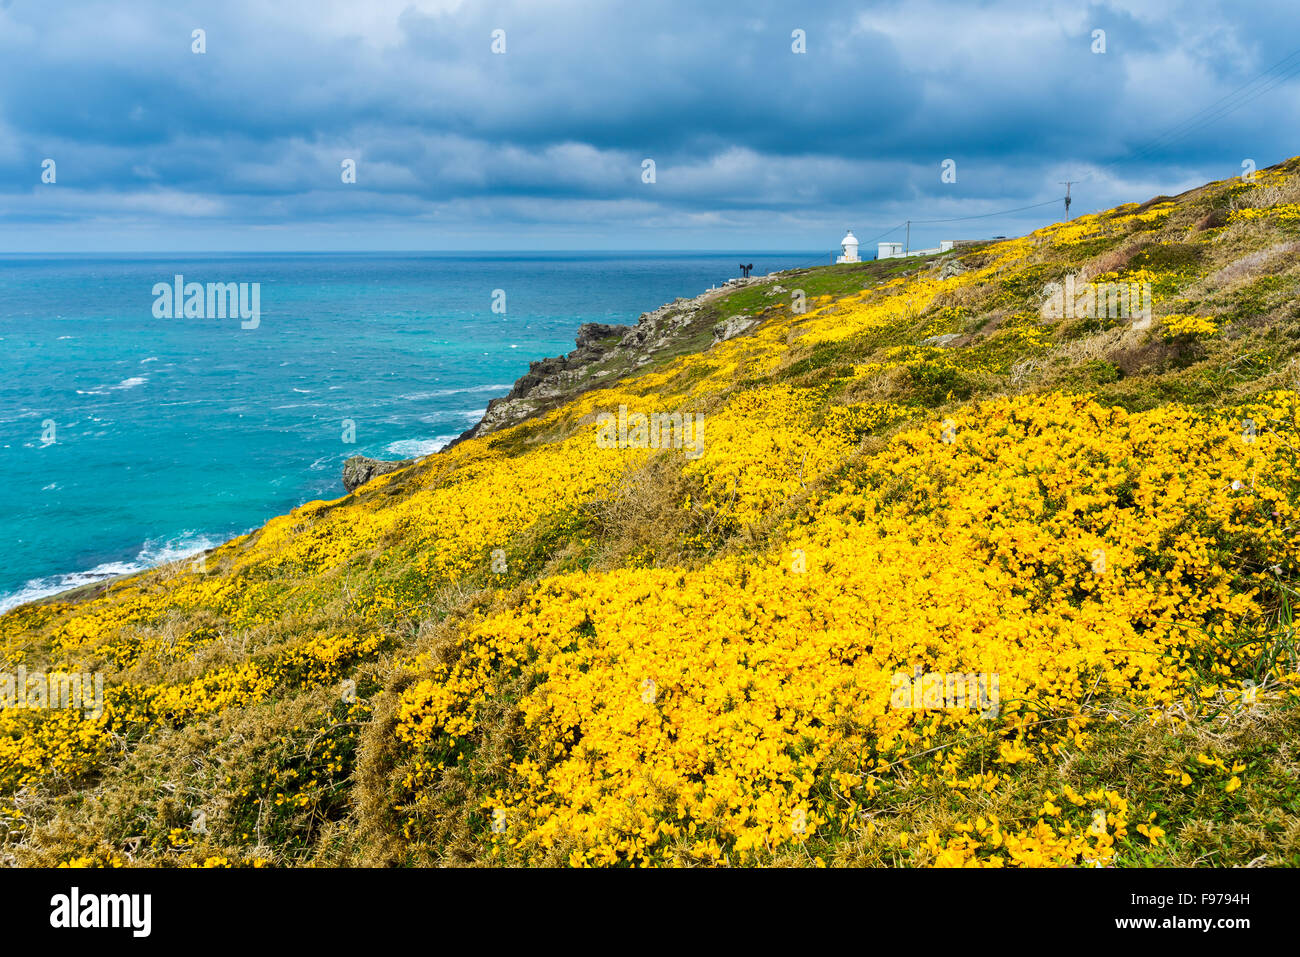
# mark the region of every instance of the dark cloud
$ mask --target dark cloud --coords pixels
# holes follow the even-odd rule
[[[1051,199],[1061,178],[1080,179],[1077,212],[1234,174],[1247,157],[1262,167],[1297,152],[1298,80],[1248,88],[1164,143],[1159,134],[1238,89],[1300,46],[1300,29],[1285,2],[1150,0],[1083,5],[1062,0],[821,4],[815,11],[777,2],[620,4],[532,1],[488,5],[450,0],[295,0],[184,5],[148,0],[127,5],[76,0],[55,5],[18,0],[0,9],[0,244],[11,250],[91,245],[204,248],[247,242],[308,249],[333,236],[366,248],[520,245],[830,248],[849,223],[862,236],[900,221],[976,215]],[[1050,208],[931,230],[1011,233],[1051,220]],[[40,185],[40,163],[46,156],[58,162],[58,184]],[[358,183],[340,183],[340,162],[357,161]],[[191,30],[205,29],[207,53],[191,53]],[[957,163],[957,183],[939,181],[945,158]],[[505,30],[506,54],[492,53],[493,30]],[[646,157],[657,164],[654,185],[640,179]],[[1093,53],[1094,30],[1105,30],[1106,53]],[[807,53],[791,52],[795,30],[806,35]]]

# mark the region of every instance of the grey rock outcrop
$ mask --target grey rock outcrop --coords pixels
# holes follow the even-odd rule
[[[576,348],[565,355],[531,362],[528,371],[516,381],[507,395],[491,400],[479,422],[454,440],[450,445],[513,426],[586,390],[635,370],[676,349],[701,348],[712,331],[713,345],[744,333],[762,321],[756,316],[737,315],[718,323],[716,313],[706,307],[714,300],[740,287],[774,280],[782,274],[772,273],[767,276],[733,279],[694,298],[679,298],[641,316],[633,326],[586,322],[580,326],[575,341]],[[355,455],[345,462],[343,482],[349,492],[382,475],[413,463],[414,459],[388,462]],[[786,291],[777,285],[773,290]]]
[[[932,346],[940,348],[946,348],[953,343],[962,338],[961,334],[952,333],[950,334],[943,334],[929,337],[921,341],[919,345],[926,346]]]
[[[692,328],[702,321],[701,308],[736,285],[754,283],[759,277],[734,282],[691,299],[679,298],[639,317],[635,326],[588,323],[580,327],[575,343],[577,347],[566,355],[532,362],[527,373],[516,382],[508,395],[491,401],[479,423],[456,439],[452,444],[511,426],[550,406],[610,379],[644,366],[670,347],[678,346],[695,332]],[[751,326],[759,320],[740,316]]]
[[[716,324],[714,328],[714,337],[713,344],[729,340],[743,333],[748,330],[759,322],[756,318],[743,315],[737,315],[731,317],[724,322]]]
[[[349,493],[364,485],[376,477],[405,467],[413,463],[415,459],[392,461],[379,460],[363,456],[352,456],[345,461],[343,469],[343,483],[345,490]]]
[[[947,256],[940,260],[939,279],[945,279],[962,274],[968,270],[959,260],[952,256]]]

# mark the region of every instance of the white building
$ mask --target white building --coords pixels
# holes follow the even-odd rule
[[[861,261],[858,254],[859,242],[850,229],[841,242],[843,253],[836,261],[838,263],[856,263]]]
[[[965,245],[972,241],[958,241],[946,240],[941,242],[940,246],[933,248],[905,250],[903,242],[882,242],[878,243],[877,259],[900,258],[907,256],[925,256],[948,252],[960,245]]]

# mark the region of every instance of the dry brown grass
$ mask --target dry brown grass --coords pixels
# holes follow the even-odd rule
[[[682,470],[687,461],[682,450],[659,450],[620,476],[610,495],[594,504],[592,511],[600,536],[600,554],[593,566],[601,571],[623,567],[631,560],[638,563],[671,564],[680,562],[685,556],[674,546],[691,530],[709,532],[715,516],[696,510],[688,511],[680,507],[688,495],[698,501],[702,490],[698,481]]]
[[[1300,250],[1300,242],[1283,242],[1239,257],[1211,274],[1202,281],[1205,287],[1219,291],[1230,291],[1248,283],[1263,275],[1281,275],[1300,266],[1295,257]]]
[[[847,405],[876,402],[885,403],[900,399],[907,395],[910,390],[910,376],[904,367],[894,367],[866,376],[853,378],[844,389],[842,401]]]

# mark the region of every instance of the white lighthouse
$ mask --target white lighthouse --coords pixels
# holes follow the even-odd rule
[[[843,253],[836,261],[838,263],[855,263],[860,262],[858,252],[859,242],[850,229],[841,242]]]

